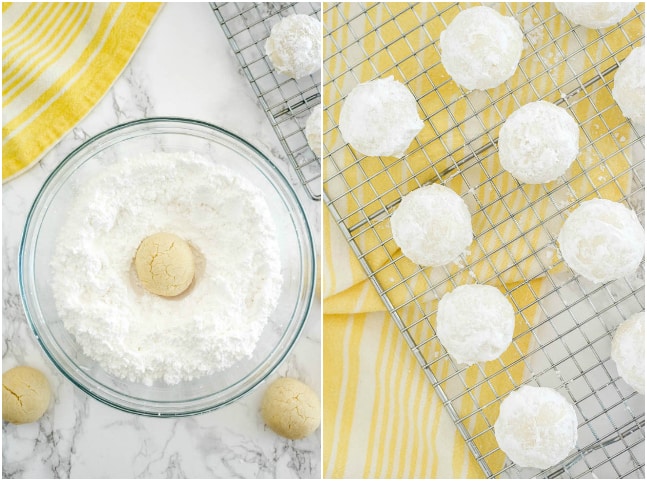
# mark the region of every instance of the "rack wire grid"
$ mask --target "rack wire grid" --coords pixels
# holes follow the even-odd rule
[[[321,85],[320,72],[295,80],[275,71],[270,59],[265,54],[265,43],[271,32],[271,28],[284,17],[294,14],[304,14],[313,16],[320,20],[321,3],[275,3],[271,2],[257,3],[215,2],[210,4],[246,77],[259,101],[302,185],[313,200],[321,200],[321,161],[309,148],[305,132],[305,124],[311,110],[321,103]]]
[[[439,38],[429,33],[443,28],[468,4],[404,3],[359,4],[324,3],[324,201],[378,292],[410,348],[487,477],[559,477],[644,477],[644,399],[620,379],[610,356],[611,339],[617,325],[632,314],[644,310],[644,259],[635,276],[596,285],[572,273],[560,258],[555,238],[565,217],[584,199],[611,194],[634,209],[644,227],[644,132],[625,120],[611,96],[614,74],[623,59],[644,40],[644,3],[617,25],[600,31],[573,26],[549,4],[488,4],[501,13],[515,17],[522,27],[525,47],[516,74],[500,88],[449,95],[451,80],[440,63]],[[430,182],[450,183],[460,179],[459,193],[484,225],[469,248],[479,254],[442,268],[426,269],[414,265],[399,252],[392,239],[388,218],[404,194]],[[504,173],[497,160],[497,134],[507,114],[527,102],[542,99],[564,107],[580,124],[580,154],[563,179],[539,186],[524,185],[512,180],[506,191],[502,186]],[[493,430],[500,402],[510,391],[524,384],[556,388],[575,406],[579,422],[577,450],[559,464],[547,470],[520,468],[506,459],[496,445]],[[514,295],[525,289],[530,298],[523,306],[513,302],[518,317],[513,341],[504,358],[468,368],[456,364],[436,338],[434,328],[437,298],[470,276],[473,282],[498,284],[511,300],[524,297]],[[416,97],[426,125],[402,159],[362,156],[344,143],[336,123],[343,100],[355,84],[390,75],[405,83]],[[513,205],[506,200],[515,194],[525,200],[524,205]],[[485,262],[487,275],[474,275]],[[526,247],[521,257],[514,251],[521,243]],[[508,218],[503,221],[493,213],[496,208]],[[446,122],[435,122],[443,114]]]

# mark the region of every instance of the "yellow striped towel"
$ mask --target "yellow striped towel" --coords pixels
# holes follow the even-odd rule
[[[496,152],[481,154],[478,162],[443,181],[466,200],[471,211],[475,239],[464,259],[470,270],[458,264],[424,271],[402,256],[391,238],[388,216],[379,215],[352,232],[355,243],[379,287],[403,321],[409,335],[437,379],[449,379],[443,387],[455,397],[452,404],[492,473],[498,472],[506,459],[497,447],[491,428],[498,413],[499,399],[527,378],[526,367],[519,360],[532,346],[531,327],[542,320],[537,301],[547,287],[541,275],[546,269],[564,270],[554,240],[567,210],[586,198],[597,196],[620,200],[631,188],[630,128],[611,96],[609,86],[591,86],[584,96],[575,89],[628,54],[632,45],[645,34],[639,17],[599,41],[599,31],[577,28],[577,36],[550,3],[493,5],[503,15],[517,15],[528,41],[517,72],[505,85],[486,92],[463,92],[450,79],[440,63],[436,44],[442,30],[465,5],[429,3],[324,4],[324,145],[327,152],[323,165],[324,189],[339,217],[324,209],[324,449],[324,477],[416,477],[439,478],[482,477],[482,472],[415,358],[336,224],[353,227],[427,181],[497,136],[501,124],[516,107],[540,98],[555,102],[563,95],[575,92],[565,105],[581,125],[581,152],[563,180],[543,185],[521,185],[501,168]],[[449,360],[433,361],[442,347],[432,338],[437,298],[455,285],[476,282],[493,284],[506,293],[518,312],[514,344],[499,360],[468,368],[457,377],[451,376]],[[357,83],[391,75],[406,85],[418,99],[419,115],[427,121],[403,159],[364,157],[345,144],[336,125],[344,98]],[[460,378],[470,389],[470,396],[460,396],[451,383]]]
[[[4,182],[35,163],[87,114],[100,100],[126,66],[161,7],[161,3],[3,3],[2,9],[3,43],[2,47],[3,59],[2,90],[3,106],[2,176]]]

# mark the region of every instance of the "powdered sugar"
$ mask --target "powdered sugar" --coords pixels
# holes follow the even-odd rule
[[[272,217],[261,192],[253,185],[230,170],[190,153],[158,153],[131,159],[122,159],[111,165],[81,188],[72,205],[60,233],[52,264],[53,288],[58,313],[85,353],[113,375],[148,384],[160,379],[172,384],[226,369],[239,360],[251,356],[270,315],[276,306],[281,291],[280,254]],[[147,292],[139,284],[133,266],[133,258],[142,238],[157,232],[170,232],[186,240],[196,256],[195,282],[185,293],[175,298],[163,298]]]

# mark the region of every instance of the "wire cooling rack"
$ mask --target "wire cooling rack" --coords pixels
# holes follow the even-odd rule
[[[251,85],[301,183],[312,199],[319,200],[321,196],[321,161],[309,148],[305,132],[305,123],[312,109],[319,105],[321,100],[321,83],[319,71],[309,76],[296,80],[276,72],[265,52],[264,46],[273,26],[286,16],[294,14],[302,14],[311,15],[320,19],[320,3],[247,3],[226,2],[210,4],[217,17],[243,71]]]
[[[586,198],[610,195],[635,209],[644,227],[644,127],[641,131],[618,115],[619,109],[610,98],[615,70],[632,49],[644,40],[644,3],[616,26],[600,31],[571,26],[550,4],[487,4],[519,21],[526,40],[518,70],[504,86],[484,92],[450,94],[452,82],[439,61],[439,38],[429,33],[443,29],[466,4],[370,4],[324,3],[324,200],[411,349],[487,477],[555,477],[644,478],[644,399],[621,380],[610,357],[610,341],[617,325],[632,314],[644,310],[644,260],[635,276],[600,285],[593,284],[573,274],[558,257],[557,233],[568,212]],[[466,257],[457,264],[431,270],[414,266],[395,249],[388,221],[403,194],[430,182],[452,182],[461,179],[459,192],[474,215],[488,220],[470,248],[483,254],[491,272],[483,278],[473,274],[480,265]],[[496,144],[499,128],[512,109],[541,98],[566,108],[581,124],[581,152],[565,179],[533,188],[514,182],[502,191]],[[435,300],[460,280],[472,277],[474,281],[499,285],[511,299],[524,290],[530,297],[524,305],[515,305],[518,322],[507,363],[501,360],[466,368],[456,365],[435,337]],[[577,450],[560,464],[544,471],[518,467],[504,459],[494,440],[493,428],[501,399],[523,383],[556,388],[576,407],[579,425]],[[405,83],[415,95],[426,124],[403,159],[364,157],[344,143],[336,124],[342,101],[355,84],[390,75]],[[510,222],[494,221],[493,208],[503,209]],[[514,194],[527,200],[521,207],[506,201]],[[514,250],[524,242],[521,259]],[[488,243],[495,236],[494,250]]]

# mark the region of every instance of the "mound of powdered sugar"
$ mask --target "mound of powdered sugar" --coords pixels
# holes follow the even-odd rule
[[[556,9],[569,19],[574,25],[582,25],[588,28],[597,29],[606,28],[619,22],[635,8],[638,2],[555,2]]]
[[[171,384],[224,370],[240,360],[251,356],[265,326],[279,299],[282,283],[279,246],[272,217],[262,193],[246,179],[193,153],[152,153],[138,158],[125,158],[111,164],[81,187],[74,199],[60,232],[51,265],[54,296],[59,317],[86,354],[114,376],[148,384],[159,379]],[[176,298],[161,297],[142,289],[134,270],[133,259],[142,239],[157,232],[168,232],[185,239],[191,247],[196,258],[195,279],[187,291]]]
[[[623,61],[615,74],[612,95],[621,109],[622,113],[634,122],[641,125],[645,125],[645,48],[642,46],[633,50]]]

